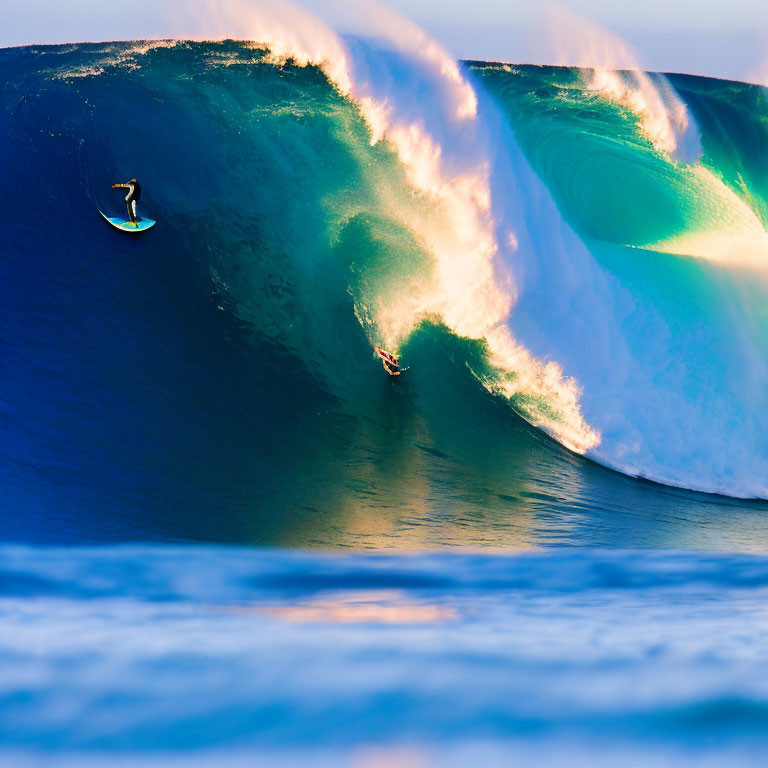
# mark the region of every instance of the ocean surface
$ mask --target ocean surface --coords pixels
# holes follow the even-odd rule
[[[298,21],[288,37],[262,29],[255,44],[228,41],[83,44],[0,49],[0,166],[3,236],[0,258],[0,762],[22,766],[180,765],[435,766],[759,766],[768,760],[768,310],[768,91],[760,86],[688,76],[453,61],[436,46],[414,43],[412,30],[390,40],[303,32]],[[159,222],[150,233],[124,236],[102,221],[125,206],[112,184],[136,177],[144,188],[138,212]],[[392,350],[410,370],[397,378],[384,373],[372,347]]]
[[[162,545],[79,549],[3,547],[0,649],[0,755],[11,765],[348,765],[352,766],[493,765],[763,765],[768,744],[768,611],[768,560],[758,556],[568,550],[529,554],[312,554],[292,551]]]

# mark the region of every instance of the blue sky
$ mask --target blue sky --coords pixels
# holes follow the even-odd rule
[[[684,71],[726,77],[754,78],[768,67],[768,0],[633,0],[568,0],[563,4],[623,37],[639,51],[642,64],[650,69]],[[389,5],[400,10],[429,31],[458,57],[541,63],[554,61],[543,27],[545,3],[510,0],[389,0]],[[184,0],[134,0],[128,3],[110,3],[98,0],[3,0],[0,46],[40,42],[167,37],[182,35]],[[335,0],[305,0],[305,4],[326,10]]]

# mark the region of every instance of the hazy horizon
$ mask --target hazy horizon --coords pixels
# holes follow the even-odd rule
[[[681,72],[764,82],[768,71],[768,9],[759,0],[717,0],[705,6],[684,0],[669,3],[653,0],[633,9],[599,0],[572,0],[564,5],[623,39],[638,52],[639,63],[644,69]],[[196,3],[174,0],[159,5],[151,0],[135,0],[130,18],[95,0],[73,0],[65,5],[48,0],[10,0],[0,38],[0,47],[32,44],[183,37],[205,28],[205,20]],[[541,64],[563,63],[554,51],[546,22],[546,12],[553,4],[541,3],[534,9],[526,6],[512,7],[500,0],[476,0],[469,9],[466,3],[452,2],[391,0],[387,4],[414,20],[458,58]],[[336,27],[345,28],[344,3],[336,0],[306,0],[301,4],[331,19]]]

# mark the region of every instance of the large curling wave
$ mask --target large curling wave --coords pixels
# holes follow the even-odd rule
[[[371,442],[406,456],[414,443],[454,458],[468,478],[491,470],[496,486],[531,482],[554,491],[565,467],[585,467],[514,422],[519,417],[567,448],[623,472],[693,489],[750,497],[768,496],[765,392],[768,331],[762,310],[767,289],[765,92],[757,87],[679,76],[600,76],[584,70],[456,62],[417,28],[376,5],[365,36],[340,35],[302,9],[280,5],[216,11],[217,35],[253,42],[172,41],[4,50],[3,171],[16,193],[5,212],[11,223],[2,264],[9,368],[3,386],[9,448],[4,459],[10,487],[32,507],[23,479],[30,466],[43,466],[76,507],[89,494],[75,478],[107,462],[117,497],[132,496],[132,483],[164,466],[172,498],[207,466],[210,494],[225,492],[238,510],[253,504],[253,487],[278,510],[318,496],[341,509],[355,507],[357,489],[381,481],[362,468]],[[145,211],[161,222],[155,233],[130,241],[100,227],[94,208],[119,208],[109,184],[133,174],[143,180]],[[380,402],[381,371],[370,351],[375,344],[399,353],[412,369],[397,385],[397,406]],[[389,430],[390,407],[418,409],[400,437]],[[516,462],[530,451],[545,451],[549,473]],[[433,467],[390,494],[419,494]],[[676,150],[694,131],[696,150],[683,158]],[[664,122],[648,116],[668,106],[674,113]],[[193,361],[215,356],[201,377]]]

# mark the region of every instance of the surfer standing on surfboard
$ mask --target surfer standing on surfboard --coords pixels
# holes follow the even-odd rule
[[[134,178],[126,183],[113,184],[111,188],[125,188],[129,190],[125,198],[129,220],[132,224],[137,225],[138,219],[136,210],[137,204],[141,196],[141,184]]]

